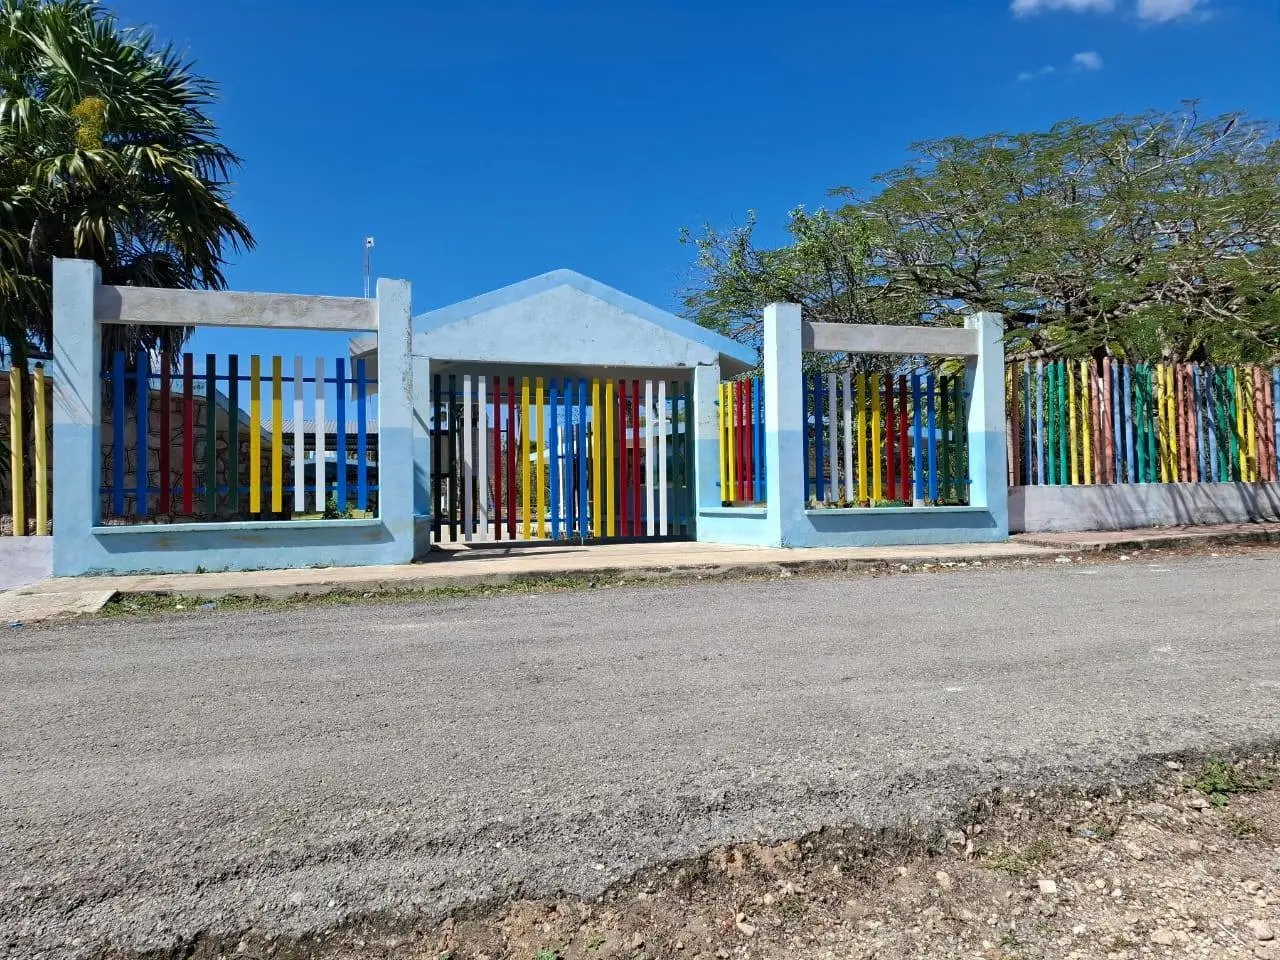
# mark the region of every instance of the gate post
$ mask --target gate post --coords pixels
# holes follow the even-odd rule
[[[765,306],[763,320],[763,353],[767,523],[770,543],[784,547],[794,541],[790,533],[803,522],[806,503],[804,460],[806,456],[802,364],[802,307],[794,303],[775,303]]]
[[[58,575],[77,571],[77,565],[101,513],[101,445],[102,383],[99,377],[101,346],[100,326],[95,322],[94,301],[100,274],[95,263],[87,260],[55,259],[53,265],[53,366],[54,510],[53,572]]]
[[[966,376],[970,389],[968,424],[969,467],[971,480],[970,505],[987,508],[999,539],[1008,538],[1008,487],[1006,469],[1006,422],[1005,418],[1003,321],[999,313],[983,312],[965,318],[965,328],[978,330],[978,355],[966,363]]]
[[[694,480],[695,484],[695,522],[699,510],[718,508],[723,500],[719,484],[720,443],[717,408],[720,379],[720,367],[717,361],[710,364],[700,364],[694,368],[693,387],[693,436],[695,440]]]
[[[378,278],[377,282],[379,413],[379,499],[379,514],[395,544],[393,562],[408,562],[413,558],[415,533],[415,487],[414,370],[411,349],[411,288],[408,281]]]

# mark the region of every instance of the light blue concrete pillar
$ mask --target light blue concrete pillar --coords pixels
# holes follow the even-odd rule
[[[971,479],[970,502],[972,506],[986,508],[990,515],[996,539],[1005,539],[1008,534],[1008,491],[1005,460],[1006,448],[1003,321],[999,314],[986,312],[966,317],[965,327],[979,331],[978,355],[967,362],[966,373],[970,394],[968,417],[969,466]]]
[[[719,362],[695,366],[693,380],[693,435],[695,439],[695,454],[694,475],[696,491],[696,507],[698,511],[718,508],[722,503],[719,462],[718,389],[721,379]]]
[[[802,361],[802,309],[798,303],[774,303],[765,307],[763,321],[763,349],[766,481],[768,543],[788,546],[793,531],[803,525],[806,493],[804,476],[805,438]]]
[[[408,281],[379,278],[376,286],[378,311],[379,449],[379,515],[394,544],[384,562],[408,562],[413,559],[415,534],[415,432],[414,415],[415,395],[411,319],[411,286]]]
[[[53,341],[51,377],[53,384],[53,520],[55,535],[53,545],[53,571],[55,575],[81,572],[83,541],[100,518],[102,384],[98,376],[101,348],[100,331],[94,317],[94,300],[99,274],[95,262],[55,258],[53,266]]]

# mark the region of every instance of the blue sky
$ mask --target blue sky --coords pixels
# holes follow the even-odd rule
[[[729,225],[757,209],[765,241],[780,240],[788,208],[820,205],[833,185],[865,186],[873,174],[901,163],[911,141],[951,134],[1042,128],[1059,119],[1176,107],[1182,98],[1199,98],[1206,114],[1241,109],[1262,117],[1278,115],[1280,22],[1275,0],[920,0],[785,4],[752,2],[566,3],[248,0],[118,0],[113,5],[126,23],[148,25],[188,54],[222,89],[215,113],[227,143],[243,157],[234,203],[259,240],[257,250],[237,258],[228,273],[234,288],[339,295],[360,294],[362,236],[376,236],[375,273],[413,281],[415,314],[557,267],[570,267],[670,310],[691,278],[691,251],[676,241],[681,225]],[[235,349],[235,344],[203,336],[196,348]]]

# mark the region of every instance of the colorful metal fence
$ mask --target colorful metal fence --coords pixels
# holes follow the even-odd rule
[[[436,374],[431,383],[432,422],[431,440],[433,536],[437,541],[583,539],[692,536],[694,524],[690,388],[686,381],[618,380]]]
[[[246,369],[239,356],[205,355],[203,370],[196,371],[194,354],[184,353],[178,366],[162,355],[155,370],[145,354],[129,369],[124,352],[116,352],[104,373],[108,430],[104,430],[103,517],[108,520],[137,521],[322,518],[335,519],[376,510],[376,432],[372,437],[367,413],[374,380],[369,379],[362,358],[348,371],[346,359],[315,358],[312,376],[303,357],[294,357],[289,376],[281,356],[272,356],[265,370],[262,356],[250,355]],[[330,396],[334,402],[335,420],[325,419]],[[287,386],[293,416],[285,420]]]
[[[720,486],[723,504],[763,503],[765,499],[765,453],[764,448],[763,379],[757,377],[720,383],[717,409],[720,444]]]
[[[1040,360],[1009,364],[1006,373],[1009,445],[1009,474],[1014,485],[1275,481],[1280,474],[1280,368],[1191,364],[1127,364],[1108,358],[1101,360]]]
[[[19,368],[10,368],[3,376],[8,393],[2,397],[8,409],[8,434],[3,433],[4,423],[0,423],[0,447],[8,462],[0,462],[0,487],[7,487],[7,503],[12,521],[11,529],[0,527],[0,532],[23,536],[33,533],[39,537],[50,533],[50,429],[51,395],[42,365],[36,364],[26,384]]]
[[[807,499],[813,503],[834,506],[967,505],[969,492],[967,433],[967,395],[963,375],[940,375],[924,370],[908,374],[840,373],[812,374],[805,379],[806,422],[809,430],[806,464]]]

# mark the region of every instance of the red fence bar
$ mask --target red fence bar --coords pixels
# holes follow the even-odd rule
[[[915,495],[911,491],[911,444],[908,432],[911,418],[908,404],[912,401],[906,385],[906,374],[897,377],[897,397],[902,408],[899,420],[899,434],[897,434],[897,480],[902,491],[902,499],[907,503],[911,503]]]
[[[507,517],[508,539],[516,540],[517,491],[515,477],[515,460],[517,445],[516,410],[515,405],[515,380],[510,376],[507,381],[507,456],[506,460],[507,476]]]
[[[494,421],[492,439],[493,489],[493,508],[492,512],[495,539],[501,540],[503,536],[503,525],[501,521],[501,511],[503,488],[503,476],[501,450],[502,395],[500,378],[495,376],[493,383],[493,417]],[[463,425],[469,429],[471,425]]]
[[[741,446],[746,450],[744,477],[742,481],[742,499],[750,501],[755,499],[755,432],[760,427],[755,421],[755,380],[747,380],[742,388],[742,409],[746,423],[745,436]]]

